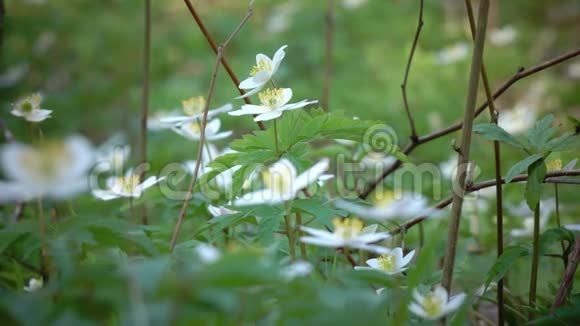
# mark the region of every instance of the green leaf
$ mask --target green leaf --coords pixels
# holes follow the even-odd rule
[[[312,216],[329,228],[333,228],[332,219],[336,217],[347,216],[347,214],[345,211],[339,210],[331,206],[327,200],[322,198],[310,198],[308,199],[299,199],[294,201],[292,207],[294,211],[300,211],[308,214]]]
[[[537,152],[545,151],[549,140],[555,133],[558,129],[555,127],[550,127],[554,121],[554,117],[551,113],[539,121],[536,122],[533,128],[529,130],[527,134],[527,138],[531,146],[535,148]]]
[[[542,187],[544,179],[547,169],[543,158],[534,162],[528,168],[528,179],[526,184],[525,195],[526,201],[530,209],[534,210],[536,206],[540,200],[542,191]]]
[[[517,148],[524,149],[525,147],[519,140],[510,134],[505,130],[495,124],[489,123],[479,124],[474,126],[473,131],[476,133],[480,134],[485,138],[489,140],[498,141],[511,145]]]
[[[491,282],[496,282],[502,278],[516,262],[518,258],[526,256],[530,254],[530,249],[526,247],[522,246],[509,246],[504,248],[502,255],[498,258],[490,270],[487,275],[488,275],[485,284],[486,289]]]
[[[546,146],[546,150],[550,151],[555,152],[567,151],[580,149],[580,135],[576,134],[567,134],[560,137],[550,140]]]
[[[540,255],[541,255],[547,252],[551,245],[557,242],[563,241],[567,241],[569,243],[574,243],[575,239],[574,233],[567,229],[562,227],[563,228],[554,228],[547,230],[541,234],[539,241],[539,251]]]
[[[506,183],[507,183],[511,182],[514,177],[525,172],[531,164],[543,158],[543,156],[539,154],[534,154],[520,161],[511,167],[506,176]]]

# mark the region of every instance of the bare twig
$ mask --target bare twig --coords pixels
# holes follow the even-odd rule
[[[412,45],[406,67],[403,81],[401,85],[401,89],[405,108],[409,123],[410,127],[411,135],[411,142],[417,142],[418,138],[418,134],[415,125],[413,117],[409,107],[407,93],[407,84],[411,66],[412,62],[417,46],[419,38],[422,28],[424,24],[423,20],[423,16],[424,0],[420,0],[420,5],[418,18],[418,22]]]
[[[493,98],[496,99],[503,94],[514,84],[518,81],[527,77],[580,55],[580,49],[576,49],[532,67],[528,69],[520,68],[517,71],[512,77],[503,83],[501,87],[494,92]],[[408,156],[415,148],[431,141],[442,137],[459,130],[463,127],[463,122],[457,122],[446,128],[420,137],[417,142],[407,144],[401,151]],[[381,175],[374,181],[370,184],[359,194],[359,198],[363,199],[367,198],[370,194],[383,180],[402,165],[401,161],[397,159],[392,165],[385,169]],[[488,107],[489,103],[487,101],[479,106],[475,112],[475,116],[479,115]]]
[[[566,269],[554,302],[552,306],[552,312],[559,307],[563,305],[566,299],[570,293],[573,285],[575,273],[580,262],[580,238],[576,237],[575,241],[575,245],[573,250],[569,257],[568,264]]]
[[[192,4],[190,0],[184,0],[185,3],[191,14],[205,38],[216,55],[218,54],[218,48],[214,40],[208,31],[200,17]],[[226,70],[230,78],[235,85],[241,95],[245,94],[244,90],[240,89],[239,86],[240,82],[236,75],[230,66],[226,59],[222,54],[220,61],[223,66]],[[264,130],[266,129],[265,125],[262,121],[258,121],[257,123],[260,129]],[[242,98],[247,104],[251,104],[251,100],[247,97]],[[252,10],[250,3],[249,10]]]
[[[139,148],[140,162],[142,164],[147,164],[147,121],[149,106],[149,94],[150,72],[150,61],[151,39],[151,0],[145,0],[144,17],[144,32],[143,81],[140,118]],[[144,225],[148,224],[146,205],[144,205],[141,210],[141,220]],[[142,182],[145,176],[145,169],[143,169],[139,177]]]
[[[456,181],[457,188],[453,196],[447,244],[444,259],[442,285],[450,293],[454,266],[457,241],[461,214],[466,185],[466,172],[469,161],[474,115],[477,97],[480,73],[482,68],[483,54],[487,24],[487,20],[489,8],[489,0],[482,0],[479,7],[477,27],[476,31],[474,51],[471,68],[468,92],[465,109],[458,163]]]
[[[329,110],[330,93],[332,78],[333,56],[334,25],[334,9],[335,5],[334,0],[326,0],[326,5],[325,20],[326,24],[325,39],[325,70],[323,91],[321,104],[323,109],[328,112]]]
[[[206,130],[208,112],[210,103],[213,97],[215,86],[220,65],[222,63],[223,53],[231,41],[237,34],[253,14],[253,11],[251,5],[253,1],[249,5],[247,14],[241,22],[224,43],[217,48],[217,52],[216,61],[210,82],[207,98],[205,105],[200,128],[200,139],[197,154],[196,164],[194,169],[192,178],[189,185],[186,197],[184,200],[171,240],[170,247],[171,253],[174,250],[189,204],[193,194],[193,190],[198,176],[205,140],[205,128]]]
[[[494,162],[496,183],[496,213],[497,217],[496,230],[496,252],[498,258],[503,254],[503,198],[501,180],[501,161],[500,142],[496,140],[493,142],[494,150]],[[481,76],[485,91],[487,101],[489,104],[491,122],[498,125],[498,113],[495,106],[490,84],[484,62],[482,60],[481,71]],[[503,294],[503,278],[498,280],[497,289],[498,313],[498,325],[504,325]],[[475,20],[472,7],[470,0],[465,0],[472,38],[475,40]]]

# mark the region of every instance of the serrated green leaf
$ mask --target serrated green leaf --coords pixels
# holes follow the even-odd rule
[[[506,183],[507,183],[511,182],[514,177],[525,172],[531,164],[543,158],[543,156],[539,154],[534,154],[518,162],[511,167],[508,172],[506,176]]]
[[[318,198],[314,198],[302,199],[294,200],[292,208],[296,211],[300,211],[312,216],[329,228],[333,228],[332,219],[336,217],[345,216],[348,214],[345,211],[337,209],[329,205],[328,201],[322,198]]]
[[[541,198],[543,181],[547,170],[544,159],[534,161],[528,168],[528,179],[526,184],[525,195],[526,201],[530,209],[534,210]]]
[[[550,140],[546,146],[546,150],[550,151],[555,152],[567,151],[580,149],[580,135],[576,134],[567,134],[560,137]]]
[[[507,132],[507,131],[495,124],[489,123],[485,123],[483,124],[479,124],[474,126],[473,131],[481,135],[485,138],[489,140],[498,141],[511,145],[517,148],[524,149],[525,147],[519,140]]]
[[[527,134],[527,138],[531,146],[535,148],[536,152],[540,152],[545,150],[549,140],[554,135],[557,130],[557,127],[550,127],[554,121],[554,117],[551,113],[539,121],[536,122],[533,128],[529,130]]]

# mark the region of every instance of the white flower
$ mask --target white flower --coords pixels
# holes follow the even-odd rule
[[[502,28],[491,31],[489,38],[491,43],[496,46],[503,46],[511,44],[517,37],[517,31],[512,25],[507,25]]]
[[[528,205],[523,201],[521,204],[515,207],[510,205],[506,205],[511,214],[516,216],[523,217],[523,227],[518,229],[512,229],[510,234],[515,237],[524,237],[529,236],[533,234],[534,226],[534,212],[529,209]],[[540,230],[545,227],[550,217],[551,213],[555,211],[555,201],[553,198],[546,200],[540,201]]]
[[[237,98],[242,98],[250,96],[259,92],[270,80],[277,71],[285,55],[284,49],[288,46],[284,45],[275,52],[273,59],[271,59],[267,56],[261,53],[256,55],[256,66],[254,66],[250,72],[250,77],[240,83],[239,88],[245,90],[251,90],[244,95]]]
[[[535,108],[523,102],[519,102],[512,110],[506,111],[500,111],[498,119],[498,125],[509,133],[512,134],[520,134],[534,126],[537,117],[537,113]]]
[[[41,104],[43,100],[43,96],[39,93],[36,93],[20,99],[14,104],[12,109],[11,114],[18,117],[22,117],[26,120],[30,122],[40,122],[50,117],[52,110],[41,109]]]
[[[566,224],[568,225],[564,225],[564,229],[565,228],[573,232],[580,232],[580,224]]]
[[[367,3],[368,0],[343,0],[342,3],[344,8],[350,10],[358,8],[363,5]]]
[[[43,286],[43,280],[42,278],[38,279],[34,278],[31,278],[29,281],[27,286],[24,286],[24,290],[27,292],[33,292],[38,290],[42,288]]]
[[[0,149],[0,161],[5,175],[10,181],[0,181],[0,202],[25,201],[40,197],[59,200],[66,199],[86,190],[88,186],[88,172],[94,161],[94,148],[85,138],[78,136],[72,136],[63,141],[50,141],[44,142],[37,146],[31,146],[17,143],[7,144]]]
[[[106,182],[107,189],[93,189],[92,194],[97,198],[106,201],[119,198],[139,198],[145,190],[151,187],[164,179],[164,177],[160,178],[153,176],[151,176],[141,183],[139,174],[134,174],[132,170],[129,170],[125,176],[108,178]]]
[[[206,99],[202,96],[198,96],[182,101],[182,108],[185,115],[178,116],[174,116],[162,118],[160,120],[161,123],[172,124],[179,124],[196,121],[201,121],[205,107],[206,103]],[[208,119],[212,118],[221,113],[230,112],[234,107],[229,103],[218,108],[212,110],[208,110],[207,117]]]
[[[393,249],[384,248],[380,247],[382,250],[381,255],[377,258],[370,259],[365,262],[369,267],[355,266],[355,270],[378,270],[387,274],[392,275],[398,274],[402,272],[407,269],[407,266],[413,258],[415,254],[415,249],[404,256],[402,248],[397,247]]]
[[[328,181],[334,178],[334,175],[330,174],[321,174],[317,179],[317,184],[321,187],[325,185],[327,181]]]
[[[293,94],[290,88],[280,89],[282,88],[270,89],[270,88],[258,94],[261,104],[262,105],[257,105],[247,104],[242,106],[240,110],[229,112],[229,114],[233,116],[250,115],[259,115],[253,119],[256,121],[265,121],[275,119],[279,117],[286,111],[301,108],[310,104],[317,103],[317,101],[311,101],[305,100],[295,103],[288,104]]]
[[[463,293],[448,298],[448,293],[442,286],[438,285],[435,289],[424,296],[422,295],[415,289],[413,295],[415,302],[412,302],[409,306],[409,310],[421,318],[432,320],[436,320],[450,313],[459,308],[465,299],[466,295]]]
[[[207,244],[201,244],[195,248],[196,253],[201,261],[202,262],[206,264],[211,264],[216,262],[221,258],[221,254],[218,249],[211,245]]]
[[[297,9],[294,2],[289,2],[278,5],[273,9],[271,14],[267,18],[265,24],[265,28],[268,33],[276,34],[284,32],[289,28],[291,21],[292,16],[293,16]]]
[[[374,151],[369,151],[361,160],[361,162],[365,168],[381,171],[395,163],[397,159],[393,156],[389,154],[384,152]]]
[[[282,272],[282,276],[287,280],[291,280],[298,277],[303,277],[308,275],[312,272],[313,268],[312,264],[308,262],[304,261],[296,261],[289,266],[284,270]]]
[[[180,114],[176,111],[158,111],[153,113],[148,116],[147,125],[148,130],[155,131],[168,129],[175,125],[171,123],[162,122],[171,117],[176,117]]]
[[[580,79],[580,62],[575,62],[577,63],[572,63],[567,66],[566,70],[567,76],[571,79]]]
[[[391,219],[400,218],[404,219],[414,217],[418,215],[423,215],[427,216],[435,213],[436,210],[429,208],[427,199],[420,194],[407,192],[396,194],[391,191],[385,191],[381,193],[375,193],[372,198],[374,202],[374,206],[366,206],[360,205],[343,200],[336,200],[337,207],[348,211],[362,218],[371,219],[382,221]]]
[[[355,218],[349,218],[342,220],[338,218],[333,219],[334,231],[332,232],[301,226],[301,230],[311,235],[305,236],[300,238],[301,242],[320,246],[336,248],[348,247],[355,248],[364,248],[375,242],[381,241],[390,237],[389,233],[385,232],[376,233],[376,225],[367,226],[363,230],[363,222]]]
[[[277,204],[294,199],[297,195],[299,191],[313,183],[327,170],[329,163],[328,159],[323,159],[309,169],[298,175],[295,167],[288,159],[282,159],[275,163],[267,169],[262,172],[263,181],[265,189],[245,194],[245,195],[235,201],[234,205],[240,206],[266,204],[272,205]]]
[[[438,64],[443,65],[451,64],[460,61],[468,57],[469,51],[469,47],[467,43],[463,42],[460,42],[448,47],[441,50],[437,53],[436,58]]]
[[[129,145],[119,146],[105,144],[107,145],[101,147],[97,152],[96,164],[95,169],[97,172],[112,171],[122,171],[126,162],[129,158],[131,149]]]
[[[208,205],[207,208],[210,213],[213,217],[218,217],[224,215],[229,215],[234,214],[239,212],[230,209],[223,206],[218,206]]]
[[[188,122],[181,124],[176,125],[172,127],[172,130],[184,137],[191,140],[199,141],[201,136],[201,123],[197,121]],[[221,120],[216,118],[216,119],[209,121],[206,126],[205,135],[205,139],[208,141],[213,141],[223,139],[228,137],[234,132],[230,131],[218,132],[221,127]]]

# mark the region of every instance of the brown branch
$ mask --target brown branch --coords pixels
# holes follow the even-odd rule
[[[223,53],[231,41],[237,34],[253,14],[252,5],[253,1],[251,1],[246,15],[241,22],[224,43],[217,48],[217,54],[215,64],[210,82],[207,98],[204,108],[200,129],[200,136],[199,145],[197,153],[196,163],[186,196],[183,203],[172,237],[170,245],[170,251],[173,252],[189,205],[189,202],[193,195],[193,190],[198,176],[205,140],[205,130],[206,130],[209,106],[213,96],[218,73],[219,72],[220,62],[222,63]]]
[[[407,115],[410,127],[411,135],[411,143],[417,142],[418,138],[418,134],[416,129],[414,120],[409,107],[407,93],[407,84],[411,66],[414,55],[418,42],[421,31],[424,24],[423,19],[424,0],[420,0],[420,5],[418,18],[418,22],[412,45],[408,60],[406,66],[404,77],[401,87],[405,110]]]
[[[147,164],[147,120],[149,108],[150,61],[151,43],[151,0],[145,0],[144,17],[144,30],[143,81],[140,118],[139,149],[139,153],[140,157],[139,160],[141,164]],[[147,225],[148,223],[146,206],[144,205],[141,210],[141,216],[142,224]],[[139,177],[142,182],[145,176],[145,169],[143,169]]]
[[[564,54],[527,69],[521,68],[509,79],[502,84],[502,86],[493,93],[493,98],[494,100],[503,94],[514,84],[518,81],[527,77],[580,55],[580,49],[577,49]],[[417,146],[422,145],[431,141],[442,137],[461,129],[463,125],[462,122],[457,122],[446,128],[439,131],[422,136],[414,143],[406,145],[402,152],[407,155],[411,153]],[[380,176],[363,191],[359,194],[359,198],[363,199],[367,198],[374,189],[389,175],[402,165],[402,161],[398,160],[389,167],[386,168]],[[475,112],[475,116],[479,115],[488,107],[489,103],[487,101],[479,106]]]
[[[563,305],[566,299],[570,293],[573,285],[575,273],[580,262],[580,238],[576,237],[575,241],[575,245],[573,250],[569,257],[569,261],[568,265],[566,269],[554,302],[552,306],[552,314],[559,307]]]
[[[578,170],[573,170],[548,172],[545,177],[544,182],[547,183],[554,183],[554,177],[569,176],[580,176],[580,169],[576,169]],[[402,226],[394,230],[390,231],[391,234],[396,234],[400,233],[403,229],[406,230],[420,223],[428,218],[428,216],[423,215],[414,218],[410,220]],[[474,184],[470,186],[466,189],[466,193],[474,192],[489,187],[496,186],[497,183],[495,179],[491,179],[480,183]],[[433,208],[438,209],[442,209],[448,206],[452,201],[452,197],[448,197],[440,202],[433,206]],[[528,176],[523,174],[517,176],[512,179],[511,183],[515,183],[527,181]],[[502,178],[501,183],[505,185],[505,178]]]
[[[322,99],[321,104],[323,109],[327,112],[329,111],[330,92],[332,77],[332,66],[334,31],[334,0],[326,0],[326,5],[325,20],[326,24],[325,41],[325,70],[323,90]]]
[[[217,55],[218,53],[218,48],[214,40],[208,31],[200,17],[192,4],[190,0],[184,0],[184,1],[192,16],[196,22],[199,28],[209,44],[213,51]],[[239,80],[226,59],[222,54],[220,61],[222,65],[226,70],[230,78],[235,85],[241,96],[245,95],[245,91],[238,87],[240,83]],[[264,130],[266,129],[265,125],[262,121],[258,121],[257,123],[260,129]],[[244,97],[243,99],[246,104],[251,104],[250,98]]]

